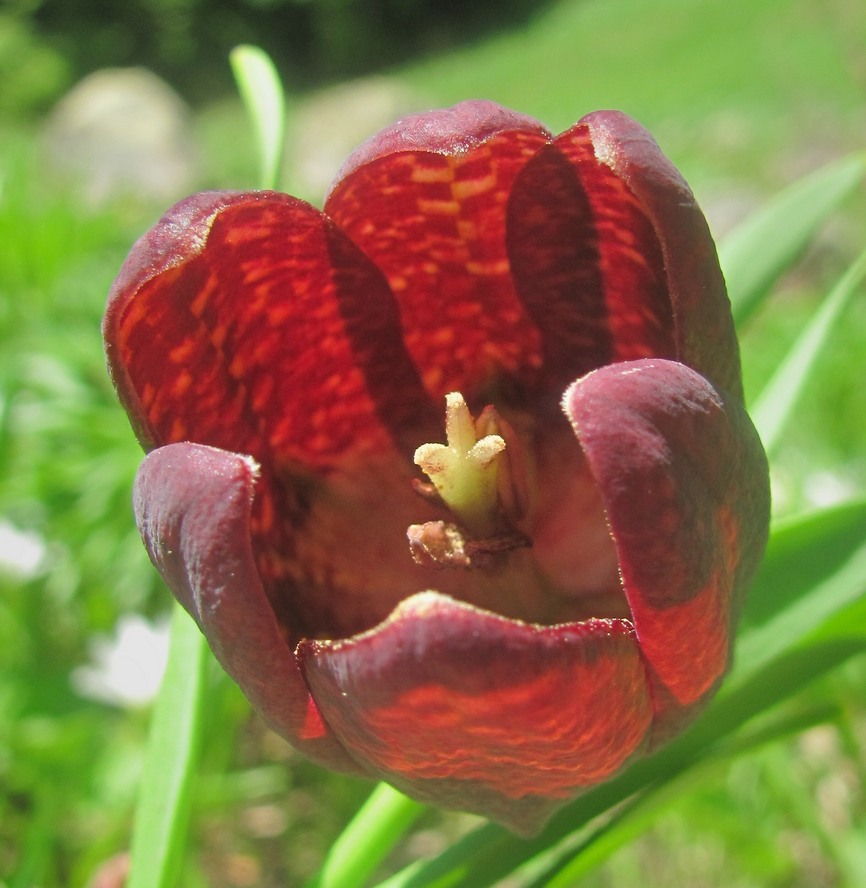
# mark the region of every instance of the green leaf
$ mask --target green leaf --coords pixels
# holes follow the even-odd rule
[[[390,852],[421,813],[425,810],[425,806],[411,799],[384,783],[380,783],[333,845],[314,884],[315,888],[360,888]]]
[[[230,52],[230,62],[239,92],[252,122],[259,150],[260,170],[260,188],[273,189],[278,187],[285,136],[285,96],[278,73],[270,57],[258,47],[241,44]]]
[[[199,750],[204,704],[208,647],[196,624],[179,605],[175,605],[172,616],[169,658],[153,715],[136,811],[131,850],[131,870],[125,888],[171,888],[177,884],[185,845],[190,803],[190,792]]]
[[[484,825],[434,859],[410,867],[383,883],[379,888],[420,888],[433,885],[454,888],[485,888],[508,875],[636,794],[675,778],[713,754],[721,754],[725,744],[743,725],[801,690],[811,680],[866,650],[866,631],[829,634],[825,631],[839,613],[855,606],[866,589],[866,501],[844,504],[786,521],[773,529],[764,565],[753,585],[752,604],[747,606],[733,674],[701,719],[680,737],[648,759],[639,760],[618,777],[592,789],[557,813],[538,837],[523,840],[492,824]]]
[[[775,643],[772,650],[765,651],[762,646],[771,641],[767,636],[782,629],[778,621],[789,619],[789,614],[811,606],[812,610],[801,617],[800,625],[788,627],[800,637],[806,632],[813,631],[832,613],[858,598],[858,593],[866,579],[866,499],[856,499],[781,520],[774,524],[765,556],[753,582],[743,610],[738,645],[738,663],[734,676],[748,664],[765,661],[793,639],[787,636]]]
[[[866,625],[853,619],[866,591],[866,501],[854,501],[787,521],[774,533],[765,560],[756,577],[738,641],[734,667],[718,698],[720,707],[730,698],[756,709],[773,705],[779,686],[799,677],[804,686],[817,671],[832,668],[863,648]],[[840,623],[838,615],[848,612],[849,620]]]
[[[737,734],[736,738],[679,777],[653,786],[645,793],[637,795],[616,810],[616,814],[590,830],[578,843],[542,857],[543,864],[527,888],[567,888],[579,884],[579,879],[590,872],[626,844],[651,827],[660,813],[669,808],[698,784],[715,775],[735,757],[801,732],[817,725],[826,723],[839,715],[839,707],[831,704],[820,704],[808,708],[785,712],[743,737]]]
[[[725,275],[735,323],[741,326],[759,306],[778,277],[789,268],[812,239],[819,227],[843,201],[856,189],[866,173],[866,154],[856,154],[830,164],[787,188],[727,236],[719,245],[719,258]]]
[[[750,409],[750,413],[768,454],[772,454],[779,445],[783,431],[818,359],[827,343],[833,329],[851,298],[866,276],[866,251],[864,251],[850,267],[822,303],[774,373]]]

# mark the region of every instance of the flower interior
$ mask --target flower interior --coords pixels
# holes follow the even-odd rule
[[[507,617],[543,624],[628,615],[600,495],[559,401],[569,383],[599,366],[651,356],[674,357],[677,350],[661,247],[648,217],[623,181],[595,157],[587,125],[578,125],[554,143],[536,128],[498,133],[467,153],[402,152],[357,168],[336,186],[325,208],[328,224],[315,209],[291,198],[241,202],[201,221],[197,254],[144,285],[121,317],[118,337],[146,415],[145,436],[159,445],[188,439],[252,456],[262,468],[253,514],[254,548],[270,599],[288,638],[345,638],[378,624],[404,597],[430,588]],[[462,392],[472,414],[507,444],[494,461],[495,501],[482,507],[494,529],[481,527],[429,490],[413,461],[415,450],[446,438],[441,406],[450,392]],[[417,557],[424,545],[406,546],[407,529],[421,525],[429,542],[435,526],[460,538],[472,555],[459,559]]]

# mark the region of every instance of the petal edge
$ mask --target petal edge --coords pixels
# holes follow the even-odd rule
[[[318,713],[305,684],[294,655],[280,631],[261,584],[252,553],[249,530],[250,512],[257,469],[251,458],[200,445],[181,443],[159,448],[146,457],[135,480],[134,503],[137,522],[151,560],[181,604],[197,622],[222,666],[241,688],[255,709],[283,736],[305,754],[328,767],[352,773],[364,773],[342,747]]]
[[[628,621],[599,620],[545,627],[509,620],[431,591],[407,598],[384,623],[363,635],[340,642],[303,642],[297,650],[304,674],[325,716],[347,747],[380,776],[418,799],[488,815],[521,832],[533,832],[565,799],[613,774],[642,747],[650,726],[651,708],[644,669]]]
[[[639,645],[649,665],[655,690],[658,736],[677,728],[690,708],[703,703],[727,670],[740,602],[766,543],[769,508],[767,460],[750,420],[734,398],[725,399],[707,380],[681,363],[659,360],[641,360],[603,368],[580,379],[566,393],[564,405],[600,490],[617,550],[624,590],[630,605]]]

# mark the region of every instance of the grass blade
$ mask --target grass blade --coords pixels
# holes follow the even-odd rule
[[[866,503],[860,501],[825,510],[796,521],[787,522],[777,533],[753,586],[754,604],[746,611],[745,624],[738,641],[735,666],[724,690],[735,687],[818,631],[839,612],[853,605],[866,591]]]
[[[175,605],[172,616],[169,659],[153,715],[138,801],[132,840],[130,874],[125,888],[171,888],[177,884],[185,843],[190,804],[190,791],[198,752],[204,706],[204,688],[208,658],[207,645],[196,624],[179,605]]]
[[[793,606],[814,589],[825,584],[856,557],[866,543],[866,499],[858,498],[774,522],[765,556],[753,582],[740,619],[740,644],[757,628],[766,626],[781,613]]]
[[[425,809],[424,805],[411,799],[384,783],[380,783],[375,789],[332,847],[314,884],[315,888],[360,888],[390,852],[416,819]]]
[[[736,738],[675,779],[653,786],[649,791],[635,797],[619,808],[614,816],[592,830],[578,845],[548,856],[545,867],[526,888],[568,888],[580,884],[579,880],[605,861],[626,844],[648,830],[659,816],[698,784],[715,774],[737,757],[829,721],[839,716],[839,706],[825,703],[802,710],[783,713],[747,736],[740,738],[740,731]]]
[[[780,443],[782,434],[813,367],[820,356],[836,323],[853,295],[866,276],[866,251],[864,251],[847,271],[823,302],[778,367],[750,409],[750,413],[767,452],[771,456]]]
[[[726,279],[735,321],[738,326],[742,325],[759,306],[776,279],[790,267],[805,247],[809,244],[820,225],[861,183],[866,172],[866,154],[855,154],[826,166],[790,186],[732,232],[719,244],[719,257]]]
[[[259,151],[260,171],[260,188],[273,190],[279,186],[280,169],[285,139],[285,96],[278,73],[270,57],[258,47],[241,44],[230,52],[230,64],[242,99],[253,124]]]

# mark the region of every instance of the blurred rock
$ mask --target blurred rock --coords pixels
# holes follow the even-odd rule
[[[158,76],[141,67],[99,70],[78,83],[58,104],[50,114],[45,133],[46,158],[51,168],[73,182],[89,202],[99,205],[120,197],[133,197],[161,204],[173,202],[195,189],[199,157],[191,131],[191,113],[183,100]]]
[[[295,135],[288,152],[291,165],[290,178],[298,190],[318,205],[338,170],[351,151],[382,128],[411,113],[427,109],[427,105],[403,85],[384,77],[371,77],[345,83],[315,94],[299,107],[292,127]]]

